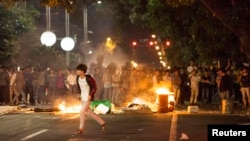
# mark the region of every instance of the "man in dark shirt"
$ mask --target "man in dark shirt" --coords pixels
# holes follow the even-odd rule
[[[226,74],[225,70],[221,69],[218,70],[218,75],[221,75],[221,78],[218,84],[219,89],[220,93],[221,100],[225,99],[228,100],[229,100],[230,96],[230,92],[231,86],[232,81],[229,75]]]

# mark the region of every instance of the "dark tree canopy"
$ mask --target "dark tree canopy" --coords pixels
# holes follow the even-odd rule
[[[249,36],[250,14],[249,10],[250,4],[250,0],[170,0],[162,0],[158,1],[154,0],[126,0],[128,1],[120,0],[104,0],[104,2],[109,3],[110,7],[106,9],[106,13],[116,14],[115,18],[117,23],[122,28],[115,30],[123,35],[123,31],[129,23],[124,20],[129,20],[132,24],[136,24],[144,28],[148,28],[155,32],[163,39],[169,38],[173,40],[174,42],[167,53],[168,58],[174,58],[176,64],[181,60],[185,63],[185,61],[196,58],[203,60],[215,58],[220,59],[220,57],[229,58],[227,57],[245,56],[250,57],[249,40]],[[41,5],[56,8],[65,8],[70,12],[74,12],[76,8],[84,4],[96,2],[96,0],[39,0]],[[10,7],[19,1],[24,1],[22,0],[0,0],[0,2],[8,7]],[[179,55],[172,55],[175,54],[177,49]]]

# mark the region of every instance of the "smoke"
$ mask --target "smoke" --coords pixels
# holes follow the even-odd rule
[[[121,47],[116,45],[117,44],[109,42],[107,43],[101,43],[96,46],[95,50],[91,51],[94,53],[90,55],[89,55],[87,59],[86,57],[86,61],[89,67],[91,63],[96,63],[99,56],[103,56],[103,66],[106,67],[110,64],[113,63],[114,63],[119,67],[120,67],[125,64],[128,60],[128,56],[123,52]]]

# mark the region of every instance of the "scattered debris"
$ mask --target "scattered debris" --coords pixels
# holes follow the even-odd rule
[[[188,140],[190,138],[186,135],[188,134],[182,133],[181,136],[180,140]]]

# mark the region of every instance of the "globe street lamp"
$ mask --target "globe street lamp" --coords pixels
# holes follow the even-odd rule
[[[44,45],[48,47],[50,47],[54,45],[56,41],[56,36],[53,32],[49,31],[44,31],[46,32],[43,32],[40,38],[40,40],[43,46]]]
[[[46,6],[46,25],[47,31],[43,32],[40,38],[41,43],[46,46],[49,47],[53,46],[56,42],[56,35],[52,32],[50,30],[51,24],[51,20],[50,7],[48,6]]]
[[[65,25],[66,33],[66,37],[65,37],[62,39],[60,44],[62,49],[65,51],[66,51],[66,65],[69,66],[70,62],[70,51],[74,48],[75,44],[74,38],[73,40],[70,36],[69,38],[69,14],[67,10],[65,10],[65,19],[66,23]]]
[[[63,50],[66,51],[70,51],[74,48],[75,44],[74,38],[73,40],[71,37],[66,37],[61,40],[61,44],[60,44]]]

